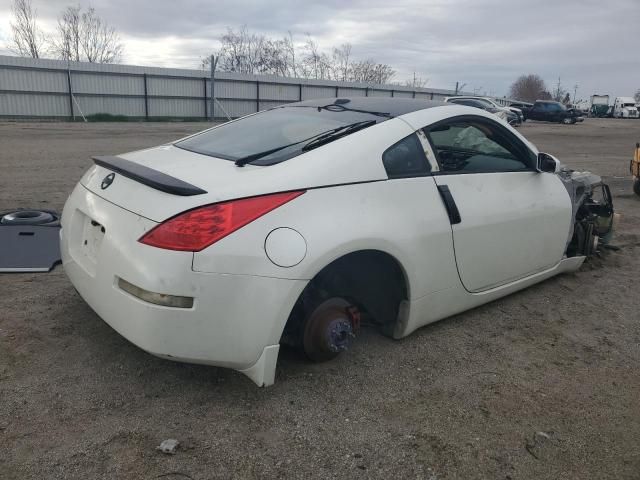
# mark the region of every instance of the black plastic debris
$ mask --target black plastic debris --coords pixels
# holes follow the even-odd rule
[[[0,213],[0,273],[37,272],[49,272],[56,264],[61,263],[59,237],[60,224],[59,216],[56,212],[48,210],[32,210],[22,209],[8,212]]]

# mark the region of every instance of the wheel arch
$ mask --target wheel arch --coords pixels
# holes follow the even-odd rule
[[[375,323],[381,326],[384,334],[391,336],[401,313],[406,315],[407,309],[402,307],[411,297],[411,276],[402,260],[388,249],[377,247],[343,250],[328,257],[322,262],[315,265],[308,277],[309,281],[292,306],[289,316],[283,325],[281,339],[285,338],[302,318],[311,303],[320,299],[336,296],[348,299],[371,316]]]

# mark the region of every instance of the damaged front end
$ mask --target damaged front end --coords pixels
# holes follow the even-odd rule
[[[616,217],[614,210],[612,196],[609,188],[600,177],[589,172],[579,172],[566,169],[562,169],[558,174],[566,187],[572,201],[573,211],[573,224],[568,238],[566,252],[567,257],[584,256],[589,256],[597,253],[600,244],[607,244],[612,236]]]

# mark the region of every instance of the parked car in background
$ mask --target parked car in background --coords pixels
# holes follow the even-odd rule
[[[631,97],[616,97],[613,107],[613,118],[639,118],[639,113],[637,108],[635,99]]]
[[[449,97],[445,99],[445,103],[452,103],[479,108],[494,114],[512,126],[517,126],[522,123],[522,119],[514,112],[510,109],[499,106],[487,99],[482,97],[461,97]]]
[[[580,113],[573,109],[567,109],[562,103],[554,101],[537,100],[533,106],[529,109],[525,109],[523,113],[526,119],[551,122],[557,122],[567,124],[574,124],[583,121],[584,119]]]

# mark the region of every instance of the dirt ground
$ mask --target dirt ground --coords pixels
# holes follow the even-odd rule
[[[429,326],[398,342],[365,331],[352,350],[330,363],[314,365],[289,352],[282,354],[274,387],[260,389],[242,375],[228,370],[158,360],[130,344],[99,319],[75,292],[59,267],[49,274],[0,274],[0,479],[78,478],[83,479],[343,478],[510,479],[640,479],[640,197],[633,196],[627,168],[636,141],[640,141],[640,121],[588,119],[578,126],[526,123],[520,131],[540,147],[576,169],[588,169],[609,178],[622,219],[614,242],[621,249],[590,261],[578,273],[560,276],[495,302]],[[204,128],[206,124],[124,124],[0,123],[0,210],[21,207],[60,208],[94,155],[117,153],[155,145]],[[169,437],[182,442],[176,455],[162,455],[155,447]]]

